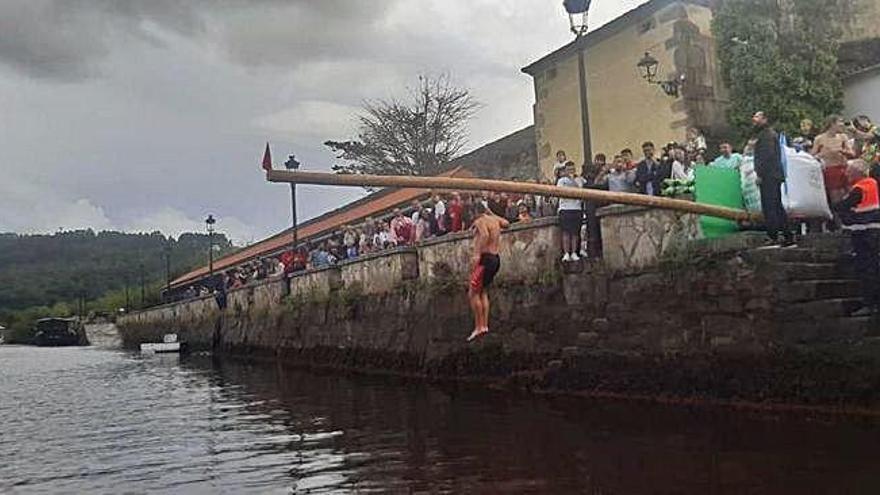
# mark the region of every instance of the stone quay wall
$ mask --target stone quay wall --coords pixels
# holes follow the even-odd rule
[[[394,250],[282,280],[268,281],[228,292],[228,306],[222,312],[211,297],[162,306],[117,319],[126,346],[159,339],[172,330],[193,347],[230,355],[273,359],[299,366],[418,376],[443,380],[475,380],[509,387],[615,396],[742,401],[775,404],[841,405],[874,408],[880,405],[880,335],[873,320],[847,318],[852,300],[835,296],[855,293],[852,284],[830,259],[837,259],[837,240],[830,249],[760,250],[761,235],[743,233],[721,240],[700,240],[695,216],[625,207],[609,207],[600,215],[607,259],[602,261],[559,264],[559,230],[552,218],[513,227],[504,234],[501,271],[492,290],[491,334],[474,344],[464,342],[473,327],[465,291],[472,240],[464,234],[435,239],[413,248]]]

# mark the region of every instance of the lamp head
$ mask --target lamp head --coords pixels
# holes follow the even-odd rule
[[[645,54],[637,64],[637,68],[639,69],[641,74],[644,79],[650,82],[655,82],[659,66],[659,62],[649,52],[645,52]]]

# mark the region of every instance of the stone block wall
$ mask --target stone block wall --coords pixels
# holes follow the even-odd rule
[[[689,214],[668,210],[651,209],[632,206],[614,205],[599,209],[596,215],[600,217],[604,251],[604,263],[610,270],[627,271],[637,271],[656,264],[662,259],[686,248],[689,243],[702,237],[698,215]]]
[[[417,279],[419,275],[418,253],[415,248],[399,248],[391,251],[369,255],[339,264],[339,270],[341,278],[341,287],[358,293],[371,294],[385,293],[391,291],[403,281]]]
[[[606,252],[635,253],[618,261],[572,264],[562,271],[557,264],[558,228],[549,220],[515,228],[505,234],[502,275],[492,291],[491,333],[474,345],[464,342],[473,326],[464,289],[470,240],[454,237],[328,269],[304,273],[290,279],[290,297],[283,281],[271,281],[230,292],[227,310],[220,311],[212,298],[202,298],[124,316],[117,321],[127,346],[158,339],[173,330],[194,347],[232,355],[268,357],[301,366],[393,373],[443,379],[473,379],[506,385],[587,392],[593,394],[657,395],[738,400],[831,403],[843,397],[871,405],[880,392],[880,331],[871,322],[845,318],[853,289],[829,263],[817,263],[811,250],[752,250],[761,236],[743,234],[726,239],[687,243],[674,239],[676,231],[690,239],[689,220],[663,212],[613,209],[603,217],[603,230],[619,235],[622,243],[627,226],[658,228],[666,217],[672,225],[654,240],[622,250],[613,234],[606,237]]]
[[[502,267],[496,279],[500,284],[542,279],[559,271],[557,254],[560,249],[560,236],[556,218],[546,218],[533,221],[527,224],[514,225],[504,233],[500,254],[502,261]],[[450,279],[466,282],[471,268],[470,265],[473,254],[473,245],[470,234],[465,233],[424,242],[418,249],[418,258],[420,279],[425,282]]]
[[[325,297],[342,286],[342,278],[339,266],[332,266],[330,267],[322,268],[311,270],[296,274],[290,278],[290,293],[292,297],[308,298],[312,297],[319,298]]]

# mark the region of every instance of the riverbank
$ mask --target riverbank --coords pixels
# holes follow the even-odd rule
[[[221,312],[212,298],[202,298],[125,316],[118,321],[125,345],[132,347],[173,330],[195,347],[234,356],[277,360],[302,367],[407,375],[439,380],[475,381],[497,387],[559,393],[784,407],[807,407],[861,411],[880,411],[880,332],[874,320],[847,316],[859,303],[858,286],[840,256],[847,239],[835,237],[807,238],[799,249],[759,249],[761,235],[741,234],[719,241],[697,240],[695,216],[622,207],[602,216],[607,257],[600,263],[557,263],[558,230],[551,221],[516,227],[505,234],[502,272],[492,293],[492,333],[476,345],[463,342],[472,325],[464,291],[470,240],[461,236],[364,258],[332,268],[300,274],[289,281],[272,281],[229,292],[228,307]]]

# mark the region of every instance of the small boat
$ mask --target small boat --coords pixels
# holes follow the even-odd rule
[[[85,346],[89,345],[84,326],[80,320],[76,318],[44,318],[37,321],[35,325],[35,333],[33,339],[33,343],[38,346]]]
[[[141,353],[149,354],[182,353],[186,351],[186,344],[180,342],[177,334],[164,334],[162,343],[144,343],[140,344]]]

